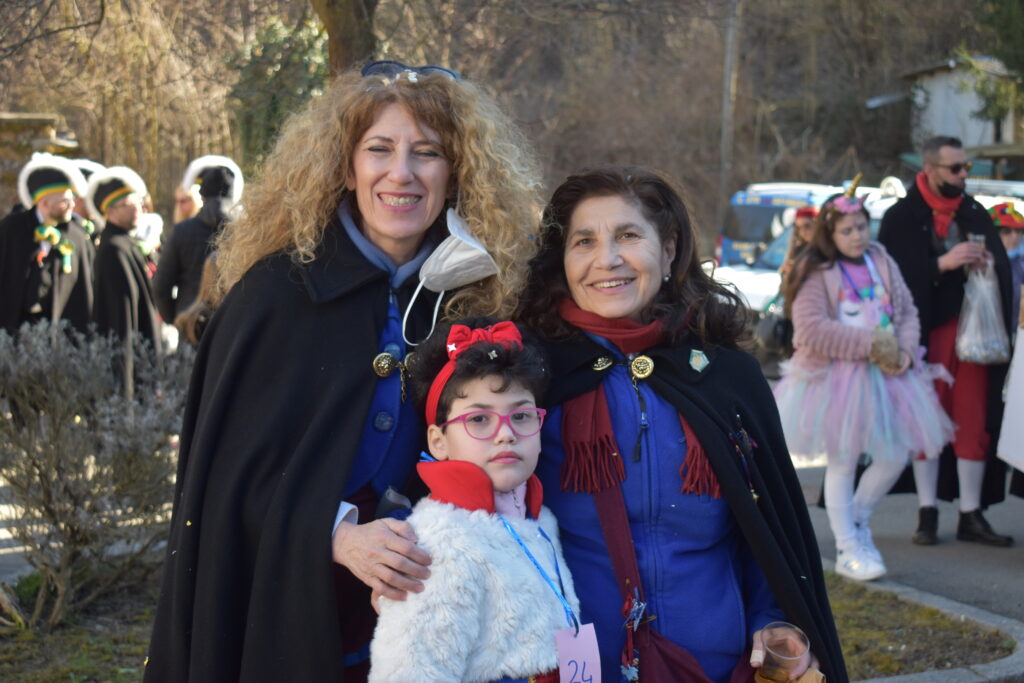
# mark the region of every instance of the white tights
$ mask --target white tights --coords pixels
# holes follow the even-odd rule
[[[873,462],[864,472],[854,492],[854,483],[856,468],[856,461],[845,467],[840,467],[829,464],[826,468],[824,483],[825,502],[831,528],[835,537],[837,548],[844,550],[851,548],[856,545],[857,525],[866,525],[874,509],[899,477],[905,467],[905,463]]]
[[[980,508],[981,502],[981,492],[985,469],[985,462],[968,460],[961,458],[957,458],[957,473],[959,481],[959,508],[961,512],[970,512]],[[918,492],[919,506],[924,507],[937,505],[937,485],[939,470],[939,463],[937,458],[928,460],[914,460],[913,465],[915,484]]]

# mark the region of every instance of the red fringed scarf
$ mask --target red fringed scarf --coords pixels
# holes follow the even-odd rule
[[[963,195],[950,199],[934,193],[928,185],[924,172],[919,172],[916,177],[916,185],[926,203],[932,209],[935,233],[944,240],[948,235],[949,227],[958,208],[963,199]]]
[[[561,487],[564,491],[593,493],[619,484],[625,479],[624,464],[616,442],[604,388],[599,385],[597,389],[568,400],[564,405],[562,425],[563,442],[566,448],[566,458],[561,470]],[[565,321],[579,328],[609,340],[625,354],[637,353],[663,342],[665,336],[664,326],[659,320],[645,325],[626,319],[607,319],[579,308],[573,301],[567,299],[560,302],[559,313]],[[681,491],[687,494],[705,494],[721,498],[719,485],[704,451],[690,425],[679,415],[688,450],[679,471],[683,480]]]

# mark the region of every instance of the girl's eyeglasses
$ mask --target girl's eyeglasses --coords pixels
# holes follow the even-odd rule
[[[439,427],[443,428],[455,422],[461,422],[469,436],[478,440],[489,440],[494,438],[500,430],[502,424],[507,424],[515,435],[522,438],[535,435],[540,431],[546,414],[546,410],[532,407],[518,409],[507,414],[501,414],[497,412],[488,410],[481,410],[469,412],[442,423]]]
[[[461,75],[457,72],[447,68],[433,65],[417,66],[410,66],[397,61],[385,60],[367,63],[361,70],[361,76],[381,76],[391,78],[404,74],[417,74],[426,76],[437,73],[441,74],[455,81],[461,80]]]

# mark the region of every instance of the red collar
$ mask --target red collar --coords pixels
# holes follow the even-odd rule
[[[421,478],[431,490],[430,498],[439,502],[450,503],[471,511],[483,510],[491,514],[495,513],[494,493],[493,484],[483,469],[473,463],[461,461],[418,462],[417,471]],[[526,502],[529,515],[534,519],[538,519],[543,497],[542,485],[536,475],[531,475],[527,482]]]

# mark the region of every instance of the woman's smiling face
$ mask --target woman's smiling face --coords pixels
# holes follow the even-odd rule
[[[354,192],[358,209],[360,228],[365,236],[400,266],[414,257],[427,231],[443,209],[452,170],[439,134],[419,122],[403,104],[390,104],[384,108],[356,146],[347,188]]]
[[[640,321],[643,313],[653,302],[670,268],[675,249],[674,240],[663,245],[656,228],[644,216],[636,204],[618,195],[592,197],[582,200],[572,213],[567,231],[563,264],[570,293],[575,303],[582,309],[610,319],[625,318]]]

